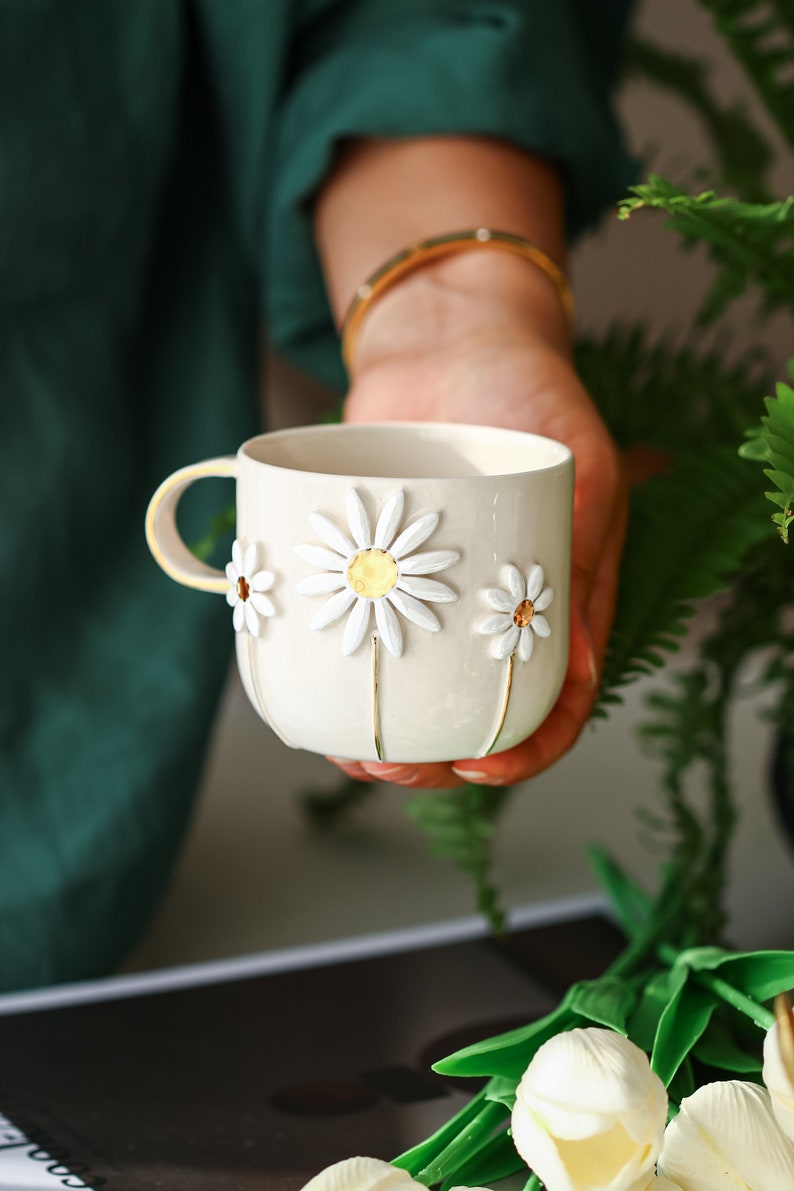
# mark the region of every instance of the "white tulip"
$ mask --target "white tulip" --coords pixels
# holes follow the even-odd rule
[[[345,1159],[327,1167],[305,1184],[303,1191],[406,1191],[419,1186],[407,1171],[398,1168],[383,1160],[359,1156]]]
[[[659,1159],[659,1171],[679,1184],[682,1191],[785,1191],[794,1187],[794,1146],[779,1129],[772,1111],[770,1095],[765,1089],[745,1081],[719,1081],[703,1086],[682,1101],[680,1111],[667,1127],[662,1152]]]
[[[654,1165],[663,1141],[668,1099],[662,1082],[652,1070],[645,1052],[619,1033],[595,1027],[575,1029],[554,1036],[539,1048],[519,1084],[512,1119],[513,1140],[520,1155],[550,1191],[644,1191],[653,1184]]]
[[[305,1184],[303,1191],[407,1191],[411,1188],[427,1191],[425,1187],[411,1176],[408,1172],[379,1159],[359,1156],[342,1160],[324,1169]],[[484,1188],[472,1188],[454,1187],[449,1191],[489,1191]]]
[[[763,1080],[770,1093],[772,1108],[778,1124],[790,1140],[794,1140],[794,1085],[784,1064],[781,1048],[779,1023],[775,1022],[766,1035],[763,1051]]]

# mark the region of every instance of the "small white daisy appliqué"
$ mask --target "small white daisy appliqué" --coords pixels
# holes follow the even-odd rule
[[[353,655],[364,639],[374,610],[377,632],[387,650],[398,659],[403,653],[403,638],[400,617],[433,633],[441,628],[440,621],[427,604],[457,602],[458,596],[448,585],[426,576],[444,571],[459,561],[458,551],[442,550],[413,553],[430,538],[439,521],[439,513],[428,513],[415,519],[398,533],[404,510],[404,493],[400,489],[387,499],[377,519],[374,532],[358,490],[348,490],[346,508],[349,536],[325,515],[315,512],[310,515],[310,524],[325,545],[304,544],[294,547],[300,559],[322,570],[301,580],[296,588],[302,595],[331,595],[313,616],[309,627],[315,631],[328,627],[349,612],[343,634],[342,649],[345,656]]]
[[[249,544],[244,553],[239,540],[234,540],[232,548],[232,561],[226,565],[226,575],[229,585],[226,594],[227,603],[233,608],[233,624],[236,632],[247,631],[252,637],[259,637],[261,630],[260,617],[272,617],[275,613],[275,607],[265,592],[270,590],[274,582],[274,574],[268,570],[256,569],[259,549],[256,543]]]
[[[544,573],[540,564],[531,566],[525,579],[517,567],[511,565],[504,568],[502,574],[503,587],[483,590],[482,597],[495,613],[476,628],[479,633],[495,638],[490,652],[496,660],[503,660],[517,653],[520,660],[528,662],[532,655],[535,637],[546,638],[552,633],[548,620],[543,614],[552,602],[554,593],[550,587],[544,587]]]

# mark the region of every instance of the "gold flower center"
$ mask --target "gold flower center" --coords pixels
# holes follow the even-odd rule
[[[516,608],[513,615],[514,624],[520,628],[524,628],[529,625],[535,614],[535,608],[533,602],[528,599],[524,599]]]
[[[237,594],[240,600],[244,601],[248,600],[250,593],[250,588],[245,576],[239,576],[236,587]]]
[[[349,562],[347,570],[347,579],[350,586],[361,598],[375,599],[382,597],[392,590],[398,580],[398,570],[396,561],[388,551],[376,548],[370,548],[358,552]]]

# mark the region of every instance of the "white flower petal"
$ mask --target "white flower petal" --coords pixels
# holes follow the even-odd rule
[[[274,604],[266,595],[256,592],[251,594],[249,602],[257,612],[266,617],[272,617],[276,610]]]
[[[396,532],[403,514],[404,504],[404,494],[402,490],[397,490],[386,502],[377,521],[373,545],[383,550],[388,548]]]
[[[399,568],[401,574],[424,575],[437,573],[446,569],[458,562],[460,558],[459,552],[453,551],[432,551],[413,555],[400,561]]]
[[[399,658],[403,651],[403,637],[398,618],[390,603],[384,597],[375,601],[375,616],[377,627],[384,645],[393,656]]]
[[[359,647],[365,635],[370,617],[370,601],[362,598],[356,598],[356,601],[348,617],[344,631],[342,647],[345,656],[351,656]]]
[[[270,590],[274,583],[275,577],[272,572],[265,570],[261,570],[252,576],[250,582],[250,586],[253,591],[262,592]]]
[[[324,594],[338,590],[346,585],[346,580],[343,573],[336,572],[319,572],[305,577],[296,584],[297,591],[301,594],[306,595]]]
[[[254,637],[258,637],[260,633],[260,623],[258,615],[249,599],[243,605],[245,613],[245,622],[249,633]]]
[[[490,617],[477,626],[477,632],[483,635],[491,635],[508,631],[514,624],[512,615],[503,613],[500,613]]]
[[[526,590],[523,577],[517,567],[508,564],[503,570],[502,575],[503,583],[514,599],[514,605],[522,601],[526,596]]]
[[[232,545],[232,563],[235,569],[236,574],[235,579],[243,573],[243,555],[241,546],[239,540],[235,539]]]
[[[350,489],[347,495],[346,508],[348,525],[359,549],[369,548],[372,544],[370,524],[359,493],[354,489]]]
[[[243,558],[243,563],[242,572],[244,576],[248,577],[253,574],[256,568],[256,560],[258,551],[256,543],[251,543],[246,549]]]
[[[303,561],[328,571],[340,572],[346,569],[347,556],[343,558],[323,547],[307,544],[302,544],[294,547],[295,552]]]
[[[535,614],[530,622],[531,629],[541,638],[546,638],[550,636],[551,628],[546,617],[540,614]]]
[[[421,577],[400,577],[396,585],[399,589],[419,599],[440,603],[448,603],[457,602],[458,596],[454,591],[441,582]]]
[[[502,637],[495,640],[491,650],[492,656],[498,660],[503,660],[513,653],[518,643],[520,630],[513,624]]]
[[[781,1050],[779,1022],[775,1022],[765,1037],[763,1052],[763,1067],[762,1076],[765,1084],[770,1093],[773,1111],[780,1127],[789,1138],[794,1141],[794,1087],[784,1064]]]
[[[548,608],[553,601],[554,593],[553,588],[545,588],[533,601],[536,612],[541,612]]]
[[[229,562],[226,566],[225,571],[226,577],[231,586],[235,586],[239,578],[239,574],[233,563]]]
[[[245,608],[243,602],[239,601],[235,604],[233,611],[233,626],[236,632],[241,632],[245,625]]]
[[[515,1147],[548,1188],[570,1191],[587,1187],[613,1191],[627,1191],[650,1185],[656,1157],[661,1148],[667,1111],[667,1096],[661,1080],[651,1070],[647,1055],[631,1041],[611,1030],[591,1027],[569,1030],[553,1036],[537,1050],[519,1084],[511,1122]]]
[[[683,1099],[680,1111],[667,1128],[659,1164],[660,1171],[687,1191],[723,1191],[750,1188],[760,1191],[791,1187],[794,1168],[794,1145],[779,1129],[772,1110],[769,1093],[755,1084],[736,1080],[725,1080],[701,1086],[692,1096]]]
[[[390,553],[399,560],[403,556],[411,553],[431,536],[439,521],[439,513],[428,513],[418,518],[406,527],[390,547]]]
[[[348,608],[356,597],[354,592],[346,588],[325,602],[312,619],[309,626],[311,630],[321,630],[338,620]]]
[[[235,585],[228,588],[226,592],[226,603],[233,607],[239,602],[239,598]]]
[[[322,513],[312,512],[309,518],[311,524],[318,536],[333,550],[348,559],[355,551],[355,547],[353,543],[339,528],[336,524]]]
[[[528,662],[532,655],[534,644],[534,636],[526,629],[520,631],[520,635],[517,650],[519,658],[524,662]]]
[[[485,589],[482,593],[483,598],[489,606],[500,612],[513,614],[516,606],[516,602],[510,594],[499,588]]]
[[[340,1161],[324,1169],[305,1185],[302,1191],[413,1191],[421,1187],[408,1172],[379,1159],[359,1156]]]
[[[526,597],[534,602],[541,591],[543,587],[544,575],[542,567],[535,563],[530,569],[528,573],[526,587]]]
[[[407,619],[423,629],[435,632],[440,630],[441,624],[433,611],[412,596],[400,591],[395,588],[386,597],[393,606]]]

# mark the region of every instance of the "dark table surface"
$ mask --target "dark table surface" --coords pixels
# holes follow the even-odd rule
[[[27,1136],[42,1165],[47,1154],[87,1184],[115,1191],[294,1191],[327,1164],[356,1153],[389,1159],[422,1139],[449,1118],[477,1087],[473,1081],[443,1079],[429,1070],[432,1062],[462,1045],[527,1022],[552,1009],[571,981],[599,974],[621,946],[618,934],[604,919],[592,917],[518,931],[501,944],[484,939],[158,993],[0,1017],[0,1111]],[[0,1189],[16,1191],[1,1175]]]

